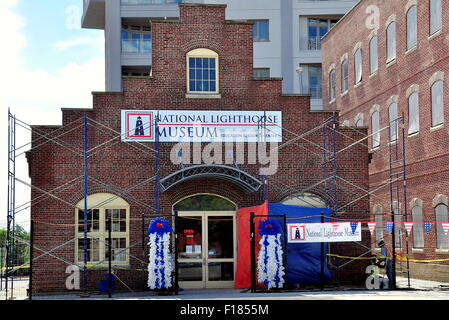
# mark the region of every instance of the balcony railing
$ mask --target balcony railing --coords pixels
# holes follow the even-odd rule
[[[300,39],[300,49],[303,50],[321,50],[321,37],[304,37]]]
[[[122,53],[151,53],[152,49],[152,41],[150,40],[128,40],[122,39]]]
[[[121,0],[121,3],[124,4],[128,5],[129,4],[139,4],[137,5],[144,4],[174,4],[181,3],[184,1],[182,0]]]

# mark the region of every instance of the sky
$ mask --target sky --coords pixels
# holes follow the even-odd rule
[[[6,227],[7,206],[8,156],[8,108],[20,121],[30,125],[59,125],[62,119],[61,108],[92,107],[92,91],[104,91],[104,36],[102,30],[81,29],[81,21],[83,0],[0,0],[0,36],[2,40],[0,50],[0,228]],[[30,135],[29,130],[17,126],[16,135],[17,139],[16,147],[25,146],[17,150],[16,169],[16,178],[29,183],[27,163],[23,151],[29,150]],[[16,181],[16,207],[30,201],[30,188]],[[28,210],[24,210],[16,215],[16,222],[28,230],[30,218]]]

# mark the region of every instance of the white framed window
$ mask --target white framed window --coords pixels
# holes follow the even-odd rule
[[[414,223],[413,226],[413,247],[419,249],[424,248],[424,233],[423,216],[422,207],[418,205],[415,205],[412,209],[412,218]]]
[[[376,148],[380,146],[380,115],[379,111],[374,111],[371,116],[372,138],[372,148]]]
[[[403,241],[402,237],[403,233],[402,214],[400,212],[400,208],[399,203],[395,201],[393,204],[394,221],[395,225],[395,247],[400,250],[403,248]]]
[[[200,48],[191,51],[187,53],[187,83],[188,93],[210,94],[217,93],[219,88],[218,67],[219,61],[218,54],[210,49]]]
[[[109,251],[109,238],[108,217],[111,217],[112,260],[114,265],[129,265],[129,256],[128,252],[129,242],[129,204],[124,200],[112,194],[104,193],[99,193],[88,196],[88,209],[87,234],[87,262],[90,264],[97,264],[102,267],[108,263]],[[77,209],[75,209],[75,232],[78,239],[75,243],[75,260],[78,265],[84,264],[84,202],[82,199],[77,205]]]
[[[372,37],[369,44],[370,46],[370,72],[371,74],[376,72],[378,69],[378,37],[377,35]]]
[[[265,41],[269,41],[269,20],[256,20],[254,21],[253,22],[253,41],[256,42]]]
[[[444,121],[444,97],[443,99],[444,90],[443,92],[444,86],[444,82],[441,80],[437,80],[439,81],[435,81],[431,87],[431,98],[432,108],[431,106],[432,114],[432,127],[434,127],[443,123]]]
[[[429,17],[430,21],[430,35],[434,34],[442,29],[442,0],[430,0],[430,13]]]
[[[418,92],[414,92],[409,96],[408,101],[408,107],[409,121],[408,134],[410,135],[419,132],[420,128],[419,111],[419,94]]]
[[[376,224],[375,228],[375,232],[376,246],[377,248],[377,243],[381,240],[383,239],[383,235],[384,225],[382,221],[383,221],[383,209],[381,205],[376,205],[374,208],[374,215]]]
[[[336,97],[336,88],[335,73],[336,73],[335,69],[332,69],[329,74],[329,97],[330,101],[334,100]]]
[[[348,69],[348,60],[346,59],[345,58],[341,64],[341,92],[344,93],[347,91],[348,91],[349,85],[349,81],[348,83],[349,78]]]
[[[446,204],[442,203],[440,203],[435,207],[436,223],[437,249],[449,249],[449,234],[445,236],[441,222],[448,222],[448,208]]]
[[[355,72],[355,84],[356,84],[362,81],[362,51],[360,48],[356,50],[354,54]]]
[[[398,106],[396,102],[394,102],[390,104],[389,109],[389,113],[390,131],[389,129],[390,135],[390,142],[394,142],[397,141],[398,135]]]
[[[412,5],[407,12],[407,50],[409,50],[416,46],[417,44],[417,5]]]
[[[396,22],[393,21],[388,25],[387,30],[387,62],[389,62],[395,59],[396,57]]]

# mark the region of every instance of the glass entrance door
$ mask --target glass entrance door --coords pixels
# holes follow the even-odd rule
[[[236,217],[234,211],[205,211],[201,212],[179,212],[179,216],[177,229],[179,256],[178,254],[179,270],[179,284],[181,288],[232,288],[234,284],[236,248]]]

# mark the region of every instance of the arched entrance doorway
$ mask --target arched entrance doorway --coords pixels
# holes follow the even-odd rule
[[[237,250],[236,227],[236,218],[237,206],[229,200],[216,195],[206,194],[201,194],[188,197],[179,201],[173,206],[173,210],[178,212],[178,224],[176,228],[178,240],[178,251],[179,283],[180,287],[185,289],[202,288],[233,288],[234,284]]]

